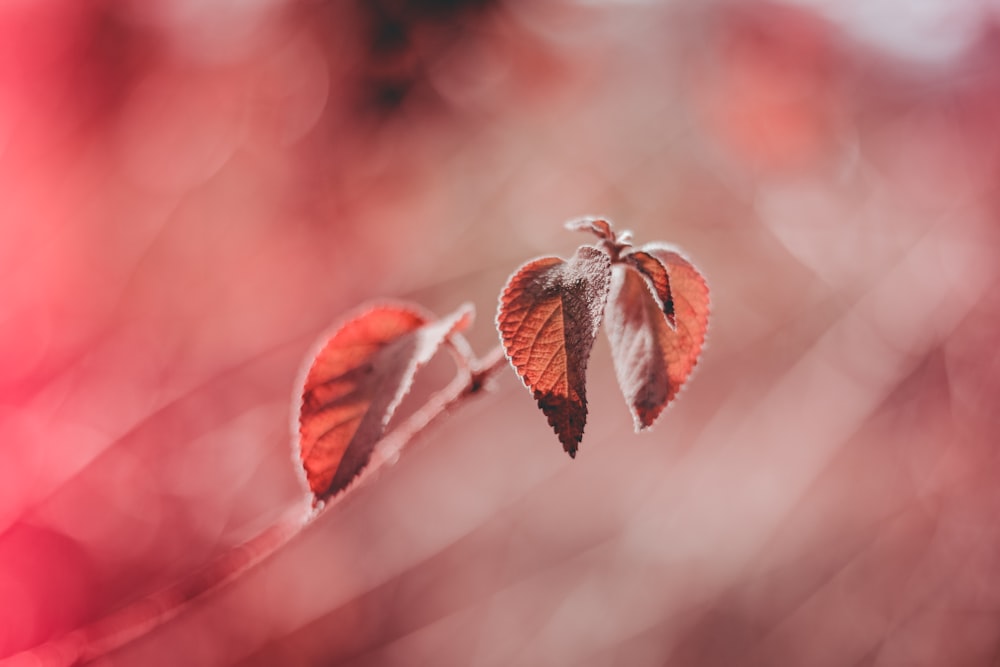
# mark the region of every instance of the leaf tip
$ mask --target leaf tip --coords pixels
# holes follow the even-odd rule
[[[450,317],[453,318],[453,323],[450,328],[449,335],[453,333],[458,333],[466,331],[474,323],[475,317],[475,306],[470,302],[463,302]]]
[[[640,433],[652,428],[654,424],[666,407],[666,403],[646,405],[633,406],[632,413],[635,432]]]
[[[532,393],[538,406],[546,417],[549,424],[557,436],[565,451],[573,457],[583,437],[587,413],[586,398],[580,394],[574,397],[562,396],[550,391],[536,391]]]

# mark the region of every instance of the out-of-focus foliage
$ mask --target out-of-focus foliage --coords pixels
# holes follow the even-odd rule
[[[370,297],[404,297],[442,313],[469,299],[486,314],[513,268],[541,253],[567,256],[576,244],[560,223],[583,214],[604,214],[644,239],[664,239],[688,250],[713,285],[713,323],[696,382],[651,432],[633,435],[604,339],[598,337],[588,369],[588,447],[572,462],[551,445],[551,434],[510,373],[492,395],[457,413],[417,449],[242,580],[188,607],[178,618],[109,657],[111,664],[592,665],[989,665],[1000,639],[998,434],[1000,299],[997,295],[1000,59],[995,3],[964,1],[647,2],[618,0],[394,1],[12,0],[0,8],[0,656],[27,650],[176,580],[258,532],[302,498],[290,454],[292,401],[300,362],[325,326]],[[478,353],[496,344],[496,332],[482,322],[468,334]],[[61,664],[51,645],[19,659]]]

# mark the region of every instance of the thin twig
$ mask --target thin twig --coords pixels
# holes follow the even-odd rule
[[[285,545],[309,523],[307,509],[304,505],[285,512],[276,522],[248,541],[229,550],[210,564],[179,582],[144,598],[131,605],[73,633],[65,638],[72,645],[80,646],[78,662],[87,662],[121,647],[141,637],[180,614],[194,600],[209,592],[218,590],[248,571]]]
[[[506,365],[506,358],[499,346],[489,354],[470,363],[468,375],[460,374],[444,388],[432,396],[424,406],[386,436],[375,447],[368,469],[374,473],[385,463],[390,463],[397,459],[402,450],[456,406],[465,399],[482,391],[490,379]]]
[[[506,358],[499,346],[485,356],[470,361],[467,369],[429,399],[425,405],[387,435],[376,445],[368,466],[352,485],[311,514],[305,506],[291,508],[272,525],[245,543],[233,548],[211,563],[180,582],[146,597],[60,638],[11,657],[13,661],[34,654],[51,667],[83,664],[114,651],[147,634],[184,611],[192,602],[223,587],[246,573],[278,551],[318,517],[340,503],[352,489],[373,479],[384,465],[397,459],[404,448],[466,399],[480,393],[488,386],[489,380],[506,365]]]

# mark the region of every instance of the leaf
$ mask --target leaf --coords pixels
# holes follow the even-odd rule
[[[667,273],[674,313],[674,327],[670,324],[658,299],[654,298],[647,277],[631,262],[614,265],[606,314],[606,330],[610,343],[617,378],[633,417],[637,431],[650,427],[678,392],[691,373],[699,357],[707,329],[709,309],[708,286],[695,267],[676,251],[662,246],[646,245],[641,250],[661,263]]]
[[[669,278],[666,268],[657,258],[644,251],[634,251],[625,256],[625,261],[634,267],[648,279],[661,308],[671,326],[675,328],[674,306],[671,294]]]
[[[349,319],[339,327],[317,355],[306,376],[303,390],[299,430],[299,454],[315,502],[324,500],[343,490],[367,465],[374,447],[384,433],[388,421],[411,386],[416,370],[430,360],[449,336],[468,327],[472,318],[472,306],[466,303],[450,316],[437,321],[420,309],[403,305],[378,306]]]
[[[587,218],[581,218],[565,222],[565,228],[571,231],[584,231],[593,233],[600,239],[615,242],[616,236],[609,222],[603,219]]]
[[[568,453],[574,458],[584,430],[587,412],[585,385],[585,372],[595,337],[600,326],[611,275],[611,261],[606,253],[589,246],[582,246],[568,262],[554,257],[538,259],[524,265],[510,278],[501,297],[497,323],[506,355],[534,397]]]

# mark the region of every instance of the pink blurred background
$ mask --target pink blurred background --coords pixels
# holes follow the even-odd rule
[[[708,276],[714,301],[709,343],[691,384],[650,434],[634,435],[601,337],[588,369],[591,412],[580,454],[571,462],[512,372],[502,374],[493,393],[464,406],[381,475],[237,582],[190,605],[175,619],[98,661],[108,665],[991,665],[1000,653],[1000,468],[994,451],[1000,428],[1000,234],[1000,3],[990,0],[790,0],[786,3],[613,0],[4,0],[0,15],[0,655],[16,665],[66,664],[54,640],[189,575],[303,502],[289,435],[296,377],[322,330],[370,298],[412,299],[441,314],[471,300],[480,314],[469,339],[480,354],[496,344],[495,299],[511,270],[541,253],[566,255],[587,239],[562,230],[563,220],[585,214],[606,215],[638,238],[677,243]]]

